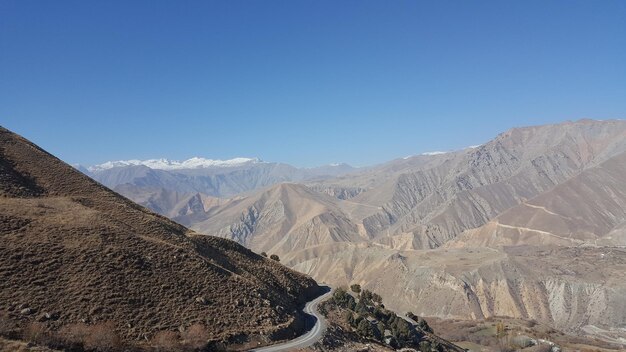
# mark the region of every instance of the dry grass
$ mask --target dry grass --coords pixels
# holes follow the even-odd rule
[[[150,345],[154,348],[156,352],[166,352],[180,350],[181,346],[178,333],[171,331],[161,331],[156,334],[151,340]]]
[[[58,333],[65,346],[81,346],[87,350],[100,352],[117,351],[124,347],[123,341],[115,331],[115,326],[113,322],[105,322],[94,325],[78,324],[71,324],[62,328]]]
[[[50,331],[46,327],[43,323],[37,322],[30,322],[23,330],[22,336],[24,340],[40,345],[48,345],[52,343],[52,335]]]
[[[293,313],[300,303],[317,293],[318,287],[312,279],[256,254],[234,242],[210,236],[195,235],[186,228],[148,210],[109,190],[20,137],[0,127],[0,264],[0,309],[24,321],[35,321],[43,312],[56,313],[56,318],[45,320],[46,327],[55,332],[65,326],[64,333],[89,346],[115,346],[118,340],[109,331],[116,331],[122,342],[144,342],[160,330],[171,330],[197,322],[203,322],[207,333],[203,340],[222,341],[232,337],[257,333],[262,330],[271,332],[281,325],[299,321],[299,315]],[[85,336],[85,327],[75,324],[79,322],[111,322],[92,336]],[[32,307],[33,314],[21,315],[19,306]]]
[[[10,337],[12,334],[14,330],[14,324],[6,311],[0,311],[0,336]]]
[[[522,341],[524,336],[535,339],[543,339],[551,341],[567,350],[584,351],[622,351],[621,347],[597,340],[580,336],[569,335],[554,329],[547,325],[532,321],[502,317],[490,317],[486,319],[470,321],[466,320],[450,320],[434,318],[428,319],[431,327],[445,338],[454,342],[467,342],[463,346],[476,345],[481,346],[482,350],[494,352],[504,350],[512,350],[528,352],[541,352],[550,347],[546,344],[541,344],[534,346],[527,346]],[[499,322],[505,325],[505,335],[499,339],[496,335],[496,326]]]
[[[95,326],[90,326],[88,330],[89,334],[84,338],[84,345],[86,349],[100,352],[117,351],[123,347],[122,341],[115,331],[115,326],[112,321],[94,325]]]
[[[206,345],[207,345],[210,336],[205,326],[198,324],[194,324],[181,333],[181,337],[183,341],[183,345],[189,349],[193,350],[200,349]]]

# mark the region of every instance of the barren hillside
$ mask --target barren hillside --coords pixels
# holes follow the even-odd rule
[[[265,340],[288,338],[300,330],[302,321],[296,307],[317,292],[318,286],[312,279],[258,255],[230,240],[197,234],[120,196],[97,183],[23,138],[0,127],[0,310],[7,314],[17,330],[38,319],[53,331],[71,323],[112,321],[115,331],[126,341],[144,341],[160,331],[183,331],[193,324],[199,324],[204,328],[207,341],[224,341],[262,335]]]
[[[399,310],[412,310],[422,315],[448,318],[477,319],[499,315],[538,320],[569,332],[610,331],[626,321],[626,313],[622,304],[626,291],[620,279],[625,267],[624,240],[626,198],[625,185],[626,122],[581,120],[554,125],[514,128],[480,146],[443,154],[417,156],[400,159],[353,174],[307,184],[309,191],[298,185],[282,185],[214,207],[198,222],[180,219],[197,230],[234,239],[254,249],[279,254],[284,263],[319,280],[336,285],[357,282],[388,297],[389,307]]]
[[[626,220],[626,183],[623,178],[626,173],[626,153],[622,153],[595,167],[586,170],[550,190],[507,210],[488,223],[476,229],[470,230],[448,245],[457,247],[476,246],[495,246],[523,244],[573,246],[590,245],[597,246],[626,245],[626,231],[624,227]]]

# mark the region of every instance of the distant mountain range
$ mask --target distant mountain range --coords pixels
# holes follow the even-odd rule
[[[173,204],[156,207],[157,203],[164,205],[164,200],[158,199],[162,193],[176,194],[175,199],[198,193],[215,197],[227,197],[251,191],[282,182],[300,182],[330,178],[359,170],[346,164],[334,164],[311,168],[297,168],[287,164],[261,161],[257,158],[237,158],[229,160],[215,160],[196,157],[183,161],[174,161],[163,159],[114,161],[88,167],[73,165],[78,169],[106,186],[134,199],[140,197],[147,200],[143,204],[162,213],[168,213]],[[152,199],[153,207],[147,199]]]
[[[111,161],[96,165],[86,168],[91,172],[96,172],[110,169],[118,167],[133,166],[143,165],[152,169],[167,170],[196,169],[206,168],[235,167],[255,163],[263,163],[259,158],[237,158],[226,160],[216,160],[197,157],[194,157],[187,160],[181,161],[177,161],[165,159],[133,160],[117,161]]]
[[[626,170],[626,120],[582,120],[551,125],[514,128],[499,135],[487,143],[457,151],[424,153],[357,170],[346,165],[301,170],[281,163],[249,162],[235,166],[194,169],[159,170],[138,164],[97,170],[89,175],[145,206],[200,232],[233,239],[257,251],[279,254],[285,264],[335,286],[356,282],[388,297],[389,306],[398,310],[411,310],[424,316],[475,318],[502,315],[538,320],[571,332],[608,331],[623,324],[626,308],[621,302],[626,301]]]

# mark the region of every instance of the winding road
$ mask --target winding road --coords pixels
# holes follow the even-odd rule
[[[320,340],[326,328],[326,323],[324,318],[318,313],[317,308],[318,304],[330,296],[332,292],[330,289],[326,293],[307,303],[302,311],[309,316],[313,325],[311,329],[304,334],[292,340],[286,342],[264,347],[249,350],[255,352],[271,352],[286,351],[308,347],[314,344]]]

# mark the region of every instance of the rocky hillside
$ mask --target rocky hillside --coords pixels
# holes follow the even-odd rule
[[[17,333],[31,331],[33,322],[39,321],[38,329],[49,331],[66,331],[80,325],[93,326],[103,324],[127,345],[145,344],[159,332],[170,332],[170,339],[184,339],[189,328],[205,344],[209,342],[241,342],[255,336],[261,341],[289,338],[301,329],[302,318],[297,311],[297,306],[317,293],[319,287],[312,279],[258,255],[230,240],[195,233],[122,197],[97,183],[33,144],[5,129],[0,128],[0,312],[3,332]]]
[[[479,227],[506,210],[546,191],[587,169],[595,166],[626,150],[626,121],[602,121],[583,120],[564,124],[519,128],[515,128],[478,147],[435,156],[438,161],[428,164],[419,163],[417,169],[404,170],[356,197],[352,201],[382,206],[382,210],[362,220],[363,225],[370,235],[379,236],[389,233],[398,235],[410,233],[415,239],[415,245],[424,248],[438,247],[466,230]]]
[[[386,297],[387,307],[399,312],[412,311],[421,316],[451,319],[480,319],[496,316],[506,316],[524,319],[533,319],[571,333],[578,333],[587,326],[594,326],[608,331],[622,324],[626,311],[621,303],[626,297],[625,273],[626,267],[626,249],[613,247],[599,248],[547,248],[523,246],[509,247],[503,249],[471,248],[440,249],[425,251],[384,249],[372,244],[345,244],[314,247],[285,257],[285,263],[295,268],[309,273],[318,280],[336,285],[347,285],[353,281]]]
[[[287,213],[280,211],[280,207],[290,208],[290,213],[306,213],[311,205],[324,203],[324,211],[317,214],[315,229],[335,233],[329,242],[370,240],[395,249],[425,249],[436,248],[452,240],[464,232],[485,225],[506,212],[520,214],[519,207],[529,208],[527,200],[543,195],[547,199],[555,186],[565,190],[560,193],[577,192],[570,186],[559,186],[589,169],[601,170],[600,165],[611,160],[611,164],[619,164],[618,156],[626,152],[626,122],[581,120],[557,125],[539,126],[513,129],[480,146],[455,152],[432,155],[423,155],[398,160],[354,174],[347,175],[326,181],[317,181],[306,185],[314,192],[300,192],[291,197],[291,201],[267,202],[263,201],[271,191],[264,190],[243,200],[225,201],[210,208],[206,207],[191,211],[186,209],[201,203],[192,197],[194,204],[187,202],[182,209],[193,214],[164,213],[184,224],[205,233],[217,233],[221,236],[234,239],[257,250],[271,250],[288,254],[294,247],[288,244],[294,242],[301,244],[294,236],[312,231],[288,222],[282,225]],[[569,231],[585,222],[592,225],[609,222],[618,229],[624,215],[620,215],[622,192],[614,192],[616,187],[624,187],[618,169],[612,173],[596,172],[596,176],[586,180],[598,184],[612,184],[611,188],[596,194],[597,203],[605,200],[614,210],[603,219],[588,218],[569,225],[565,232]],[[262,231],[271,232],[274,240],[250,241]],[[569,207],[569,213],[577,213],[576,202],[566,202],[562,207]],[[556,219],[546,219],[547,226],[558,226]],[[324,243],[325,240],[312,240],[307,246]],[[145,199],[127,192],[132,198],[146,203]],[[182,208],[177,201],[169,201],[176,204],[172,209]],[[160,209],[158,202],[151,202],[153,208]],[[274,248],[281,241],[288,243]]]
[[[335,198],[315,192],[302,185],[286,183],[271,187],[255,195],[241,199],[232,200],[209,210],[202,215],[192,214],[173,217],[176,221],[191,226],[196,230],[203,233],[209,233],[235,240],[259,252],[286,254],[303,248],[307,248],[324,243],[349,242],[359,242],[365,239],[359,233],[359,228],[349,220],[350,215],[341,208]]]
[[[201,232],[214,233],[236,240],[255,250],[278,254],[284,264],[335,286],[355,282],[388,297],[389,307],[401,311],[411,310],[421,315],[446,318],[477,319],[500,316],[537,320],[571,333],[602,331],[612,335],[626,314],[619,302],[626,297],[625,288],[619,279],[624,271],[625,185],[626,122],[581,120],[554,125],[514,128],[479,146],[454,152],[408,157],[337,178],[306,183],[308,190],[301,185],[281,185],[213,207],[202,214],[176,218]]]
[[[469,245],[496,246],[524,244],[543,245],[578,246],[592,245],[597,246],[626,246],[626,183],[623,178],[626,173],[626,153],[622,153],[598,165],[588,169],[547,191],[514,207],[507,210],[485,225],[468,231],[449,246],[464,247]]]

